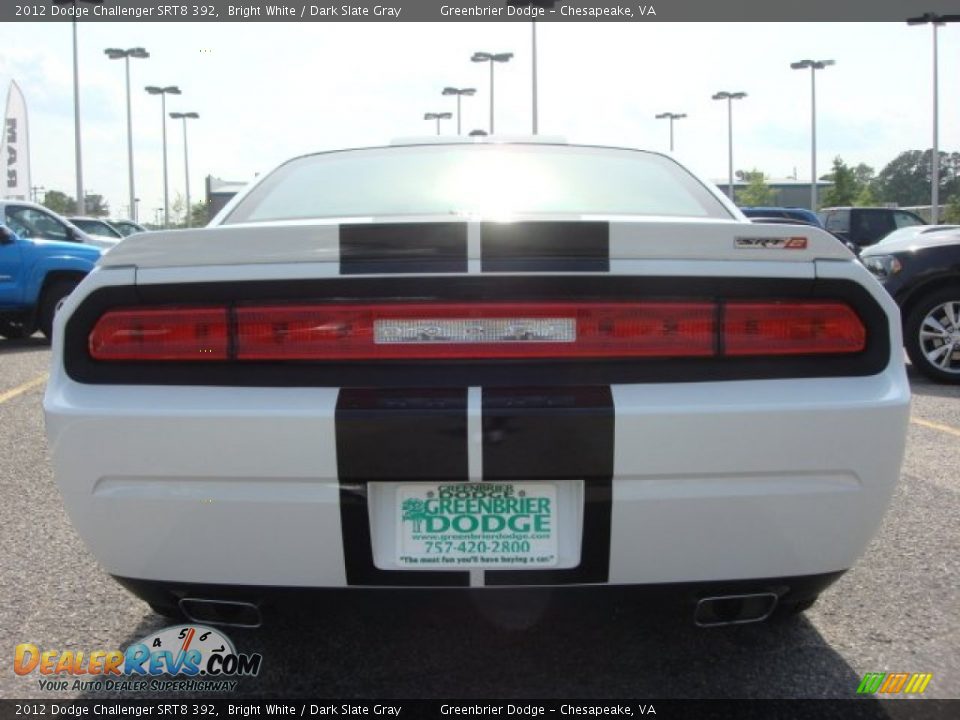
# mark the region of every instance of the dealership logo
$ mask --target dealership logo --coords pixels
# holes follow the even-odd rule
[[[925,691],[932,678],[932,673],[867,673],[863,678],[857,690],[857,694],[920,694]]]
[[[530,497],[522,490],[517,492],[509,485],[471,483],[454,485],[441,485],[436,492],[428,491],[423,498],[408,498],[401,503],[402,521],[411,523],[413,533],[496,533],[506,531],[525,533],[550,533],[552,510],[552,499],[548,497]]]
[[[124,650],[62,651],[53,649],[43,650],[34,643],[22,643],[16,646],[14,654],[14,673],[20,676],[37,675],[41,690],[83,691],[96,690],[130,691],[183,690],[234,690],[237,684],[236,678],[258,676],[262,662],[262,655],[239,653],[230,638],[217,629],[202,625],[178,625],[164,628],[133,643]],[[161,676],[174,677],[174,681],[158,681]]]

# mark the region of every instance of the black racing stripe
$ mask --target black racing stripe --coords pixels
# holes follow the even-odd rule
[[[481,227],[481,269],[485,272],[608,272],[610,267],[609,250],[609,223],[605,222],[545,222],[483,223]]]
[[[340,275],[370,274],[439,273],[463,273],[467,271],[467,226],[465,222],[453,223],[409,223],[341,225],[339,235]]]
[[[583,479],[585,484],[585,501],[580,565],[571,569],[552,570],[486,571],[485,578],[486,585],[528,585],[605,583],[609,578],[610,533],[614,452],[614,409],[610,386],[563,388],[484,388],[482,404],[483,466],[484,481]]]
[[[467,389],[379,390],[343,388],[339,392],[335,415],[335,426],[342,535],[347,583],[351,585],[378,586],[469,586],[469,573],[381,570],[373,564],[367,489],[370,483],[386,481],[464,481],[469,479],[467,452]]]

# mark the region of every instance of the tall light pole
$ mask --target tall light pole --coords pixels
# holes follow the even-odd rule
[[[442,95],[447,96],[455,95],[457,99],[457,136],[461,135],[461,96],[474,96],[476,92],[476,88],[463,88],[445,87],[442,92]]]
[[[447,112],[436,113],[428,112],[423,116],[425,120],[436,120],[436,133],[438,137],[440,134],[440,120],[445,119],[452,119],[452,113]]]
[[[176,112],[172,112],[168,115],[173,119],[181,119],[183,124],[184,163],[185,169],[186,218],[186,227],[191,227],[192,215],[192,206],[190,200],[189,165],[188,158],[187,125],[187,119],[198,119],[199,115],[195,112],[188,112],[184,113]]]
[[[538,59],[537,48],[537,24],[535,18],[531,21],[532,93],[532,135],[538,135],[538,76],[537,63]],[[557,0],[507,0],[507,4],[516,7],[532,7],[544,10],[555,6]]]
[[[747,97],[747,93],[743,92],[739,92],[720,91],[713,95],[711,99],[718,100],[726,100],[728,105],[728,194],[732,202],[736,202],[734,193],[733,180],[734,176],[733,165],[733,142],[732,119],[732,101]]]
[[[494,135],[494,67],[495,63],[506,63],[513,57],[513,53],[499,53],[475,52],[471,59],[474,62],[489,62],[490,66],[490,135]]]
[[[104,51],[109,59],[125,59],[126,94],[127,126],[128,164],[129,206],[132,220],[136,222],[135,186],[133,158],[131,101],[130,84],[130,58],[145,59],[149,57],[149,53],[142,47],[127,49],[108,48]]]
[[[78,54],[77,29],[77,5],[78,1],[86,2],[90,4],[102,4],[103,0],[53,0],[53,3],[59,5],[72,4],[74,11],[72,22],[72,44],[73,78],[75,140],[76,200],[76,212],[81,216],[85,214],[85,202],[83,186],[82,167],[81,132],[80,119]]]
[[[670,136],[670,152],[674,152],[674,121],[687,117],[686,114],[678,114],[670,112],[667,112],[655,115],[655,119],[669,119]]]
[[[931,223],[935,225],[939,223],[939,162],[938,83],[938,41],[937,28],[948,22],[960,22],[960,15],[941,15],[931,12],[927,12],[920,16],[907,19],[908,25],[918,25],[931,24],[933,40],[933,143],[931,163]]]
[[[168,86],[164,87],[154,86],[148,86],[144,88],[150,95],[161,95],[162,121],[163,172],[164,197],[163,218],[163,225],[166,229],[169,225],[169,202],[168,179],[167,154],[166,125],[166,119],[165,100],[166,94],[173,94],[178,95],[182,93],[177,86]]]
[[[811,208],[815,213],[818,209],[817,184],[816,147],[816,71],[835,64],[834,59],[817,61],[806,59],[801,61],[791,63],[790,67],[796,70],[809,68],[811,72]]]

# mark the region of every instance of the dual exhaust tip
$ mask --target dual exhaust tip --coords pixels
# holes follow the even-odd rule
[[[699,600],[694,611],[694,623],[699,627],[713,627],[761,622],[767,620],[773,613],[780,598],[777,594],[770,592],[760,593],[706,597]]]
[[[770,592],[760,593],[716,596],[703,598],[698,601],[694,611],[694,624],[699,627],[712,627],[752,623],[765,621],[773,614],[779,599],[777,594]],[[190,620],[199,623],[242,628],[259,628],[262,624],[262,616],[259,606],[253,602],[194,598],[183,598],[179,600],[180,611]]]

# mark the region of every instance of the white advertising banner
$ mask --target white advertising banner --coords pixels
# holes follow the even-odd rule
[[[2,190],[0,193],[3,197],[26,200],[30,200],[30,169],[28,124],[26,103],[22,93],[15,81],[11,81],[7,100],[5,116],[2,131],[2,149],[0,153]]]

